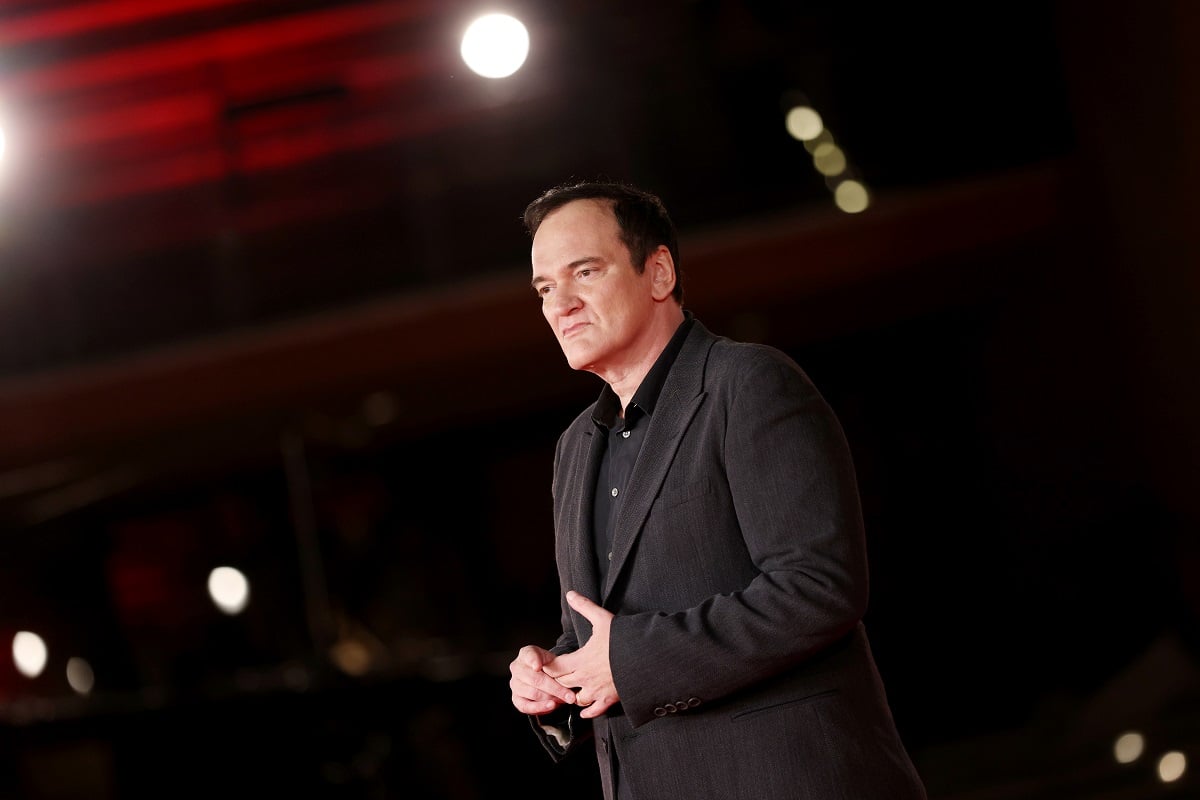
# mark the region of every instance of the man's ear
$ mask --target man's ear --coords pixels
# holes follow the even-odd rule
[[[676,274],[674,261],[670,251],[665,245],[659,245],[646,260],[646,270],[650,272],[651,279],[652,295],[655,300],[661,301],[670,297],[674,289],[676,281]]]

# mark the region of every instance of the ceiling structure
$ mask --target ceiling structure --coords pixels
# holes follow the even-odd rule
[[[1070,143],[1047,8],[1038,19],[1005,17],[931,50],[926,18],[907,19],[901,37],[856,27],[852,14],[765,3],[528,3],[511,6],[526,19],[534,43],[526,66],[510,80],[473,76],[458,57],[458,38],[479,7],[473,3],[190,0],[105,2],[7,2],[0,16],[0,69],[8,144],[3,195],[5,225],[0,245],[9,293],[3,373],[16,375],[95,360],[495,272],[523,264],[526,244],[515,220],[530,197],[549,184],[575,177],[634,175],[663,194],[687,229],[770,211],[826,203],[828,191],[803,147],[785,134],[782,114],[801,97],[815,104],[861,174],[878,190],[921,185],[1059,156]],[[1036,135],[1012,140],[994,122],[1006,88],[1038,124]],[[1022,58],[1001,60],[1008,36],[1021,36]],[[960,63],[963,75],[941,70],[943,60]]]
[[[790,104],[811,102],[848,155],[850,172],[883,197],[1052,162],[1070,152],[1072,135],[1055,43],[1055,10],[1037,2],[947,39],[934,30],[935,15],[904,11],[863,27],[852,10],[793,4],[712,2],[514,3],[506,9],[524,18],[533,40],[529,60],[512,79],[492,80],[471,74],[458,55],[458,38],[481,7],[471,2],[288,0],[105,0],[101,2],[12,2],[0,9],[0,112],[8,142],[1,189],[0,398],[10,412],[13,445],[3,463],[14,469],[68,455],[94,444],[127,446],[141,417],[149,428],[174,403],[165,396],[139,404],[138,370],[269,347],[292,334],[302,343],[410,313],[414,305],[445,306],[481,278],[521,284],[528,244],[517,220],[524,204],[548,185],[583,176],[637,180],[661,193],[689,238],[790,214],[833,220],[829,185],[782,123]],[[348,378],[314,353],[259,374],[283,383],[264,402],[287,408]],[[445,355],[392,344],[390,357],[364,344],[356,356],[360,392],[410,359],[435,361]],[[257,408],[241,373],[206,379],[211,411]],[[1014,138],[998,121],[1013,103],[1032,121],[1033,134]],[[159,390],[198,400],[186,383]]]

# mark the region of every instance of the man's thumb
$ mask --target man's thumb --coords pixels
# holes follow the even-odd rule
[[[572,608],[591,620],[591,616],[596,604],[588,598],[573,590],[566,592],[566,599],[568,603]]]

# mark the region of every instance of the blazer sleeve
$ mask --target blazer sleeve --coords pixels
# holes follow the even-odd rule
[[[555,762],[561,761],[573,753],[583,744],[591,741],[594,735],[592,720],[582,718],[576,706],[563,706],[554,712],[543,716],[527,715],[533,730],[543,747]]]
[[[855,474],[847,442],[835,414],[802,370],[783,353],[763,346],[745,345],[740,353],[725,359],[728,374],[710,380],[709,395],[717,410],[692,425],[682,436],[717,438],[716,446],[680,448],[677,458],[689,458],[679,469],[708,471],[707,479],[722,486],[722,499],[690,533],[677,531],[685,522],[668,518],[677,536],[740,537],[753,567],[737,566],[748,579],[733,591],[717,591],[679,610],[662,609],[615,616],[611,630],[610,661],[623,708],[635,726],[655,719],[654,710],[667,699],[694,697],[708,703],[805,663],[848,635],[864,614],[868,596],[866,546]],[[672,585],[691,578],[672,574],[671,564],[663,564],[660,585],[647,591],[661,596]]]
[[[527,715],[532,729],[543,747],[556,763],[574,752],[579,746],[593,738],[592,720],[580,717],[578,707],[565,705],[545,715]],[[570,610],[565,600],[564,591],[559,590],[562,632],[550,650],[557,655],[578,650],[578,643],[570,617]],[[558,490],[559,467],[562,461],[562,451],[568,435],[565,431],[559,438],[555,451],[551,487],[552,499]]]

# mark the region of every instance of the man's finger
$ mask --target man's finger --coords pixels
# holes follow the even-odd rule
[[[613,704],[612,702],[599,702],[594,700],[586,704],[580,713],[581,718],[589,719],[598,717],[604,714]]]
[[[563,654],[555,658],[543,665],[541,672],[555,679],[564,686],[570,687],[571,684],[563,680],[566,677],[571,675],[575,669],[575,657],[571,654]]]
[[[599,605],[583,595],[573,590],[566,592],[566,599],[569,605],[575,610],[584,616],[590,622],[595,622],[595,616],[596,612],[603,610]]]
[[[569,687],[561,683],[547,673],[540,673],[533,687],[547,694],[558,698],[568,703],[574,703],[576,699],[575,692]]]

